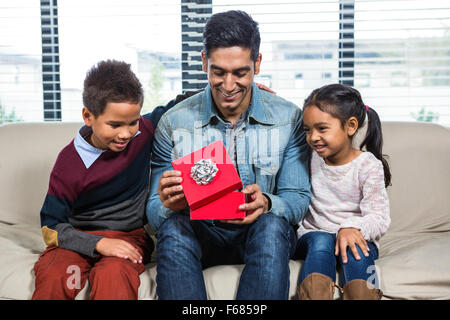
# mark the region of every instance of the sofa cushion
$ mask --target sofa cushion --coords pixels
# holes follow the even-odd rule
[[[380,253],[382,257],[376,261],[377,270],[380,282],[379,284],[384,293],[384,299],[450,299],[450,261],[446,252],[446,248],[450,247],[450,232],[420,233],[415,234],[393,233],[387,235],[381,242]],[[9,225],[0,223],[0,244],[2,259],[0,267],[0,299],[30,299],[34,289],[34,276],[33,267],[44,247],[39,228],[33,225]],[[234,299],[243,265],[214,266],[204,270],[204,279],[209,299]],[[138,294],[139,299],[156,299],[156,264],[153,262],[147,265],[147,269],[140,277],[141,283]],[[300,269],[303,261],[296,261],[290,260],[290,285],[289,297],[294,298]],[[78,294],[77,299],[88,299],[90,291],[89,284]],[[335,298],[340,297],[336,289]]]
[[[391,233],[381,240],[381,248],[384,256],[377,260],[376,264],[381,287],[384,293],[385,298],[392,299],[450,299],[450,261],[448,253],[450,246],[450,232],[420,232],[416,233]]]
[[[0,264],[0,299],[30,299],[34,290],[34,273],[33,268],[45,246],[42,240],[40,228],[34,225],[26,224],[9,225],[9,224],[0,223],[0,244],[2,260],[2,264]],[[215,300],[220,299],[231,300],[235,298],[241,272],[244,266],[242,265],[228,265],[212,267],[204,270],[204,279],[209,299]],[[140,279],[141,283],[139,289],[138,298],[142,300],[149,299],[156,299],[156,263],[152,262],[147,265],[146,271],[140,275]],[[291,299],[295,295],[298,276],[301,265],[301,261],[296,261],[290,260],[290,281],[291,285],[289,295]],[[77,300],[85,299],[89,299],[90,289],[89,284],[87,284],[76,297]],[[336,292],[336,298],[340,295]]]
[[[37,225],[23,224],[12,225],[0,223],[0,243],[2,262],[0,265],[0,299],[30,299],[34,290],[34,273],[33,268],[35,263],[38,259],[40,254],[45,248],[42,238],[40,229]],[[137,296],[141,299],[154,299],[156,296],[156,286],[155,282],[156,272],[155,263],[149,265],[146,271],[141,276],[141,285]],[[90,291],[89,284],[77,295],[77,300],[82,299],[88,299]]]
[[[39,256],[45,247],[42,238],[39,226],[26,224],[16,225],[9,225],[0,223],[0,246],[1,250],[0,279],[0,299],[30,299],[34,289],[34,274],[33,267]]]

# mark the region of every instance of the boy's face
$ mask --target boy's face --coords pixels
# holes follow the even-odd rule
[[[141,104],[138,104],[126,102],[108,102],[103,113],[96,118],[94,116],[85,106],[82,112],[84,123],[92,128],[92,134],[88,142],[95,147],[99,149],[107,150],[109,149],[116,152],[123,151],[131,140],[137,133],[139,125],[139,120],[141,108]]]
[[[251,50],[237,46],[233,47],[217,48],[211,51],[208,58],[202,50],[203,71],[208,73],[208,78],[211,89],[212,98],[221,113],[226,117],[230,115],[239,114],[246,110],[250,102],[251,96],[251,92],[254,76],[260,72],[261,55],[260,53],[256,62],[251,59]]]

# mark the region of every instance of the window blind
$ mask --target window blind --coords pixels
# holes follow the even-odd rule
[[[56,0],[40,0],[41,16],[42,57],[42,74],[44,121],[61,121],[61,95],[60,74],[59,51],[58,8]]]

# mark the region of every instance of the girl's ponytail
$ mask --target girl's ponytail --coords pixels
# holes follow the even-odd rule
[[[382,162],[384,170],[385,182],[385,187],[391,185],[391,174],[389,166],[387,161],[382,153],[383,140],[382,133],[381,123],[378,115],[374,109],[367,107],[367,113],[368,119],[366,136],[360,146],[361,151],[364,146],[367,151],[371,152],[378,159]]]
[[[364,148],[373,154],[378,159],[382,162],[384,170],[385,182],[386,187],[391,184],[391,174],[389,166],[382,152],[383,141],[381,123],[378,115],[376,111],[366,106],[363,101],[359,91],[351,87],[341,84],[330,84],[314,90],[304,102],[303,110],[311,106],[315,106],[320,110],[327,113],[340,120],[343,129],[349,118],[356,117],[361,128],[364,122],[367,114],[367,131],[364,139],[360,146],[360,150]]]

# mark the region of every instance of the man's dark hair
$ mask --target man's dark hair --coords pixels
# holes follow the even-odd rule
[[[111,60],[102,61],[95,65],[88,71],[84,82],[83,97],[83,104],[96,118],[104,112],[107,103],[112,102],[128,102],[142,105],[143,101],[143,89],[141,84],[137,77],[131,70],[131,65],[121,61]]]
[[[246,12],[232,10],[226,12],[218,13],[211,16],[204,29],[203,36],[203,42],[205,54],[209,58],[211,51],[217,48],[227,48],[237,46],[251,50],[251,59],[256,62],[259,54],[260,41],[260,35],[258,27],[258,23],[253,20]]]

